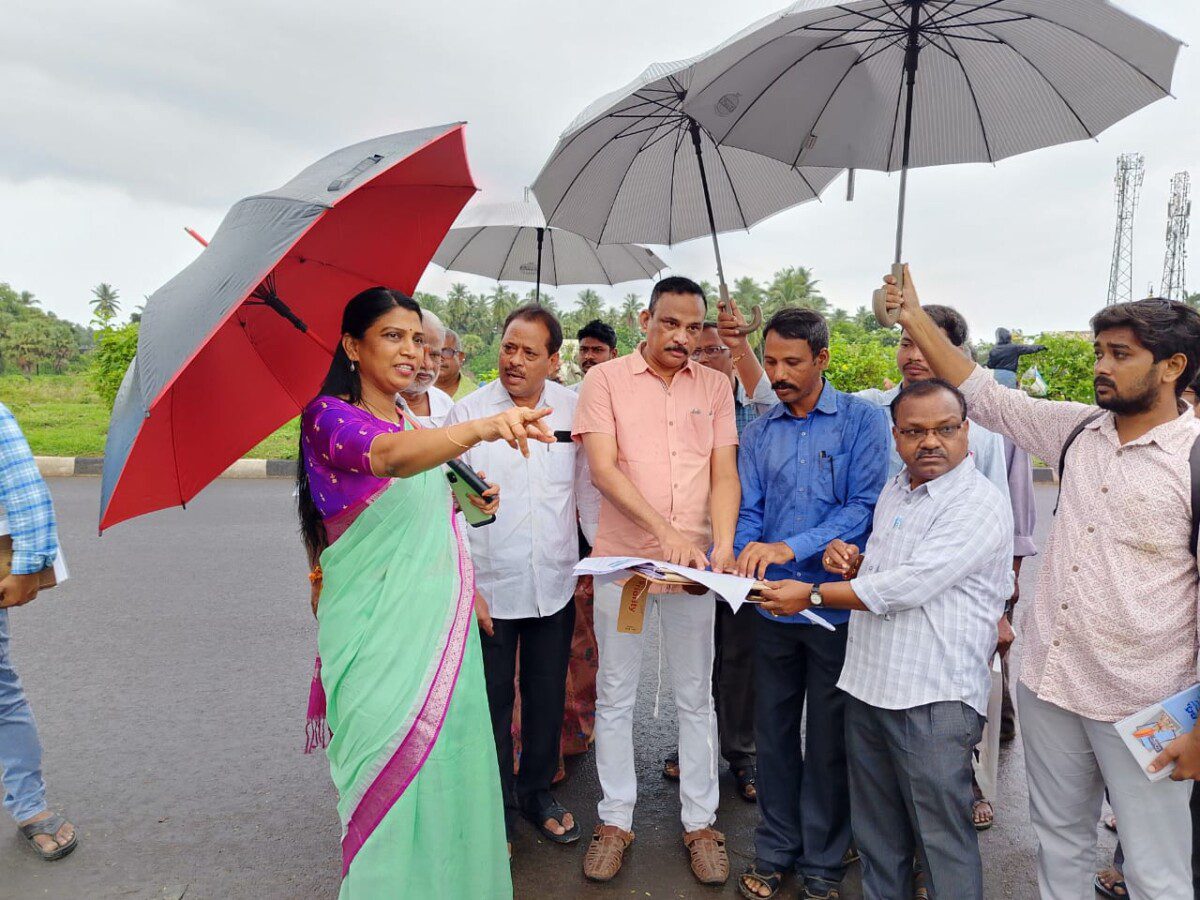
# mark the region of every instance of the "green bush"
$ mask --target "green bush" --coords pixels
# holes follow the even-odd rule
[[[91,354],[92,358],[90,373],[91,380],[97,392],[111,410],[120,386],[130,363],[136,354],[139,328],[138,323],[131,323],[120,327],[106,328],[97,333],[95,346]]]
[[[896,364],[894,348],[873,340],[851,341],[836,333],[831,336],[830,353],[830,363],[827,373],[828,380],[839,390],[850,393],[869,388],[881,388],[886,378],[897,384],[900,380],[900,374]]]
[[[1094,402],[1094,351],[1091,341],[1081,337],[1051,334],[1042,334],[1032,341],[1047,348],[1045,352],[1021,357],[1018,369],[1018,377],[1031,367],[1036,366],[1048,386],[1048,398],[1055,400],[1070,400],[1090,404]]]

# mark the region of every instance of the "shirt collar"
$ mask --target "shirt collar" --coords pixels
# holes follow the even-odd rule
[[[956,467],[938,478],[925,483],[914,490],[910,487],[907,467],[902,468],[895,477],[897,485],[906,493],[917,493],[923,489],[932,497],[936,499],[943,497],[953,490],[965,479],[970,478],[970,473],[976,470],[973,455],[969,453],[965,459]]]
[[[823,377],[823,385],[821,393],[813,411],[831,415],[838,413],[838,398],[839,392]],[[767,418],[780,418],[785,416],[796,418],[781,401],[773,405],[763,416]]]
[[[489,389],[493,392],[490,398],[490,405],[495,408],[502,410],[516,405],[504,385],[498,377],[487,385],[485,389]],[[545,391],[545,385],[543,385],[543,392],[538,401],[534,406],[535,409],[540,408],[544,405]]]
[[[1165,451],[1172,454],[1178,453],[1196,440],[1196,431],[1193,422],[1197,421],[1193,410],[1189,408],[1174,419],[1163,423],[1153,428],[1145,434],[1123,445],[1116,430],[1115,415],[1107,411],[1094,421],[1088,422],[1085,428],[1091,430],[1099,430],[1116,446],[1132,446],[1156,444]]]

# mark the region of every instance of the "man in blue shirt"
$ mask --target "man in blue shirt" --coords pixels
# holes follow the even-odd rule
[[[865,401],[838,391],[823,378],[829,362],[829,330],[824,318],[810,309],[787,308],[774,315],[764,328],[764,366],[780,403],[744,429],[739,456],[742,501],[735,539],[739,574],[768,579],[822,580],[822,552],[835,537],[863,546],[887,472],[889,429],[884,412]],[[845,659],[849,612],[830,610],[815,613],[833,627],[829,631],[798,615],[773,617],[760,610],[756,633],[755,728],[758,759],[758,795],[761,817],[756,833],[756,862],[742,877],[740,887],[747,896],[774,896],[785,874],[794,868],[803,879],[805,898],[833,898],[845,873],[844,858],[851,841],[847,768],[843,732],[845,699],[836,686]],[[804,747],[800,747],[801,719],[807,703],[807,729]]]
[[[41,571],[53,565],[58,552],[56,524],[50,494],[19,426],[7,407],[0,403],[0,536],[6,546],[11,541],[11,563],[6,552],[0,575],[0,772],[3,778],[5,809],[13,816],[27,841],[44,860],[57,860],[73,851],[77,842],[73,826],[47,807],[41,768],[42,751],[32,713],[9,655],[8,609],[28,603],[38,595]]]

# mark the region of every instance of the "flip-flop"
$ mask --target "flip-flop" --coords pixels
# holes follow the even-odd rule
[[[1100,874],[1097,874],[1094,879],[1094,888],[1099,894],[1112,900],[1128,900],[1129,896],[1128,890],[1124,879],[1120,880],[1114,881],[1111,887],[1107,886],[1102,879]]]
[[[738,791],[743,800],[753,803],[757,801],[756,776],[756,767],[752,765],[745,765],[732,770],[737,783]]]
[[[979,832],[985,831],[991,828],[994,823],[994,809],[990,801],[981,798],[973,801],[972,813],[975,830]],[[975,813],[981,805],[986,805],[992,812],[992,817],[983,822],[975,821],[974,818]]]
[[[556,801],[551,798],[536,807],[524,810],[524,815],[541,833],[546,839],[558,844],[571,844],[577,842],[581,835],[581,830],[577,820],[570,829],[565,830],[563,834],[556,834],[545,825],[546,820],[551,819],[558,821],[561,825],[568,811]]]
[[[69,824],[67,818],[55,813],[47,818],[18,827],[31,848],[43,861],[56,861],[70,854],[76,848],[78,841],[78,832],[76,831],[68,842],[59,846],[53,851],[44,851],[35,839],[38,835],[45,835],[58,842],[56,836],[59,830],[65,825]]]

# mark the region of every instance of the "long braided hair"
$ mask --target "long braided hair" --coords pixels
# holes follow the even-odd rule
[[[382,287],[373,287],[359,293],[348,302],[344,310],[341,325],[341,334],[361,340],[373,323],[389,311],[398,307],[422,314],[418,302],[402,292]],[[302,435],[296,481],[297,489],[297,507],[301,534],[311,566],[315,566],[321,554],[328,544],[328,537],[322,518],[311,493],[307,469],[304,463],[303,440]],[[340,339],[328,370],[317,396],[331,396],[345,398],[353,405],[362,401],[362,387],[359,372],[354,369]]]

